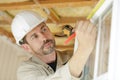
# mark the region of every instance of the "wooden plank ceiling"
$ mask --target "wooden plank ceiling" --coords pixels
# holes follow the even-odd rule
[[[12,32],[10,30],[10,25],[12,21],[12,20],[17,13],[23,10],[31,10],[35,11],[41,15],[46,18],[48,18],[47,23],[51,30],[54,35],[57,33],[61,33],[62,31],[62,26],[68,24],[73,26],[74,27],[76,21],[79,20],[85,20],[87,15],[88,15],[93,8],[96,4],[99,1],[97,0],[18,0],[0,0],[0,29],[3,30],[3,29],[8,32]],[[74,40],[70,43],[68,45],[64,45],[64,41],[68,38],[66,37],[55,37],[57,45],[57,49],[63,50],[64,49],[73,50]]]

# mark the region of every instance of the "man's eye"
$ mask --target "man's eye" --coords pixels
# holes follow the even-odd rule
[[[35,35],[34,38],[37,38],[39,36]]]
[[[46,32],[47,30],[47,28],[43,28],[42,31],[42,32]]]
[[[35,35],[31,37],[31,40],[33,40],[39,37],[36,35]]]

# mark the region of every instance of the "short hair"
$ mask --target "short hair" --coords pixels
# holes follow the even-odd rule
[[[19,42],[20,45],[27,43],[28,45],[27,39],[26,41],[26,36],[21,40]]]

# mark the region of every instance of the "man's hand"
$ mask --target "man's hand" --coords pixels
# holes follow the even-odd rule
[[[74,54],[69,62],[69,68],[72,75],[76,77],[79,77],[80,73],[81,73],[88,58],[94,47],[96,39],[97,27],[93,25],[93,24],[88,21],[80,21],[76,23],[76,27],[75,30],[76,36],[78,40],[78,46],[77,50]]]
[[[76,32],[76,36],[78,41],[78,49],[83,49],[89,52],[90,53],[93,49],[95,44],[97,29],[97,27],[93,25],[93,24],[88,21],[79,21],[78,23],[77,21],[75,32]]]

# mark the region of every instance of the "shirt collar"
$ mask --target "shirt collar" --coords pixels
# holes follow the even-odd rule
[[[57,55],[57,68],[58,68],[65,64],[66,63],[68,63],[66,62],[70,59],[68,57],[67,59],[64,55],[65,53],[58,51],[56,51]],[[46,67],[50,66],[48,65],[35,56],[34,56],[30,58],[30,60],[38,64],[40,64]]]

